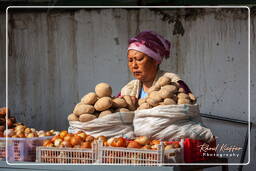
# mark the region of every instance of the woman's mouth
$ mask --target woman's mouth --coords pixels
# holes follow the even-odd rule
[[[138,71],[137,71],[132,73],[135,75],[140,75],[142,73]]]

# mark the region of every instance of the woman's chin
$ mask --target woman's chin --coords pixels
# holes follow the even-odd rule
[[[141,75],[134,75],[134,77],[138,80],[143,81],[144,79],[145,78]]]

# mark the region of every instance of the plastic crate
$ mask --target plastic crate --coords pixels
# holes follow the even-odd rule
[[[131,148],[113,147],[105,146],[104,147],[102,142],[98,142],[98,156],[97,163],[108,164],[114,164],[135,165],[161,165],[165,163],[172,163],[179,162],[177,163],[183,162],[183,140],[181,140],[180,144],[181,148],[171,149],[166,151],[165,152],[163,143],[158,144],[158,150],[137,149]]]
[[[36,157],[36,147],[42,145],[44,140],[53,138],[51,137],[53,136],[47,136],[45,137],[24,138],[7,138],[8,143],[7,144],[7,152],[6,149],[6,138],[0,138],[0,158],[3,160],[5,160],[7,156],[7,158],[9,162],[18,161],[35,161]]]
[[[92,149],[71,148],[64,148],[50,147],[46,147],[40,146],[42,147],[37,147],[36,152],[36,162],[45,163],[63,163],[82,164],[91,164],[96,162],[97,154],[97,146],[96,144],[92,144]]]
[[[6,149],[6,145],[5,141],[0,140],[0,160],[5,160],[6,158],[6,152],[5,147]]]

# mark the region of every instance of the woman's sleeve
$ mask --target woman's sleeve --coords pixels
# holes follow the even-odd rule
[[[191,93],[193,93],[191,91],[185,82],[181,80],[178,80],[180,81],[176,81],[179,83],[180,87],[184,89],[186,94]]]

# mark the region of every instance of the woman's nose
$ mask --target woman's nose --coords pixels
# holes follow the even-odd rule
[[[136,60],[133,60],[132,66],[133,68],[137,68],[138,66]]]

